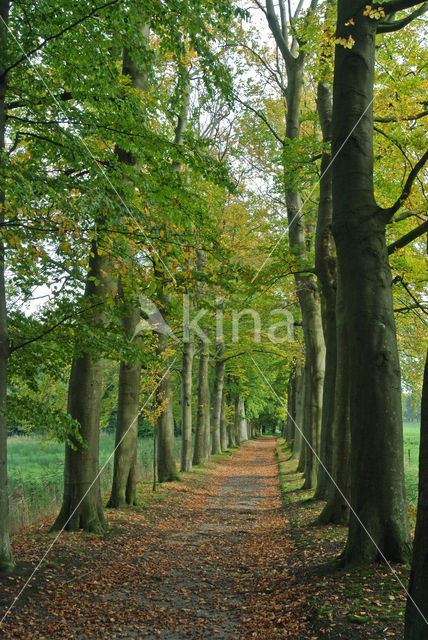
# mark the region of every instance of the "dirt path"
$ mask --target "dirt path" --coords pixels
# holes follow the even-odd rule
[[[110,522],[115,528],[114,533],[101,537],[84,534],[65,534],[58,542],[36,580],[8,617],[4,629],[5,637],[89,640],[93,638],[231,639],[242,638],[311,638],[305,634],[308,607],[308,593],[293,576],[293,563],[297,562],[294,546],[287,533],[287,524],[280,500],[274,439],[260,439],[248,443],[209,473],[168,487],[166,500],[139,510],[126,510],[110,514]],[[27,562],[33,562],[45,549],[49,540],[45,533],[35,538],[33,529],[16,541],[27,553]],[[13,595],[26,576],[25,571],[6,585],[7,593]]]

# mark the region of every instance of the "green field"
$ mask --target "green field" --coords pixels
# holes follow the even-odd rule
[[[11,530],[14,531],[26,526],[41,517],[57,510],[61,502],[63,482],[64,445],[53,442],[46,442],[35,437],[16,436],[8,438],[8,464]],[[140,479],[149,479],[152,475],[153,440],[149,438],[143,438],[139,440],[138,453],[138,466]],[[100,440],[100,467],[105,463],[114,450],[114,434],[102,433]],[[108,492],[111,486],[111,482],[113,466],[112,456],[101,475],[101,486],[103,493]],[[180,441],[176,438],[176,452],[179,456]]]
[[[407,503],[412,507],[417,507],[418,483],[418,461],[419,453],[420,425],[417,423],[404,423],[403,428],[404,452],[404,465],[406,481],[406,493]]]

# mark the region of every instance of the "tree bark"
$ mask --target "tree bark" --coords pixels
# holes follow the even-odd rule
[[[108,506],[115,508],[136,504],[136,473],[138,438],[138,425],[141,366],[140,362],[122,362],[120,366],[117,421],[116,428],[114,464],[112,489]],[[128,310],[128,315],[125,314],[122,320],[128,339],[132,338],[140,318],[140,311],[138,307],[133,307]]]
[[[213,406],[213,422],[212,445],[212,453],[214,454],[221,453],[222,449],[221,436],[221,417],[224,381],[225,364],[223,356],[224,356],[224,342],[220,341],[217,345],[215,367],[214,393]]]
[[[343,286],[344,311],[349,348],[350,410],[352,450],[351,455],[351,503],[357,517],[351,513],[348,538],[344,554],[345,562],[375,561],[383,556],[391,561],[407,562],[412,551],[405,504],[400,372],[393,307],[391,276],[385,239],[386,213],[375,203],[373,185],[373,116],[372,109],[374,74],[376,21],[363,14],[364,8],[354,0],[338,0],[337,37],[347,39],[351,32],[355,43],[351,49],[337,44],[334,79],[333,136],[332,155],[340,153],[340,160],[333,163],[333,232],[337,249],[338,268]],[[349,25],[350,17],[356,25]]]
[[[427,622],[423,619],[421,612],[428,621],[428,352],[424,374],[421,409],[421,421],[419,463],[419,487],[417,516],[413,550],[413,556],[409,587],[409,596],[407,600],[404,640],[425,640],[427,633]]]
[[[229,441],[227,428],[226,413],[225,392],[223,386],[223,390],[221,404],[220,427],[221,450],[224,452],[228,449],[229,445]]]
[[[208,372],[209,372],[209,342],[201,340],[199,350],[198,388],[197,393],[198,397],[197,420],[195,438],[195,446],[193,460],[193,465],[199,465],[206,461],[209,457],[210,451],[207,447],[210,435],[210,405],[209,382]]]
[[[248,434],[246,414],[245,407],[245,402],[243,398],[239,398],[238,405],[239,422],[238,423],[238,438],[239,444],[248,440]]]
[[[319,464],[315,498],[320,499],[327,499],[330,480],[328,474],[332,472],[333,433],[337,347],[336,346],[336,264],[335,247],[331,229],[332,217],[332,181],[330,168],[331,156],[329,152],[323,152],[321,162],[321,175],[317,225],[315,249],[315,271],[321,286],[324,336],[326,351],[325,370],[322,404],[320,458],[323,464]],[[323,82],[319,82],[317,90],[317,107],[320,119],[323,136],[323,144],[331,143],[332,95],[330,84]]]
[[[325,361],[325,349],[321,311],[321,303],[315,276],[296,274],[295,280],[302,317],[306,363],[305,367],[306,405],[304,429],[310,446],[305,445],[305,489],[316,487],[318,463],[315,453],[319,454],[322,411],[322,402]],[[305,233],[301,211],[302,207],[300,194],[293,185],[295,178],[291,168],[286,171],[285,179],[286,189],[286,200],[289,228],[289,240],[292,250],[304,265],[306,258]],[[287,72],[288,82],[286,96],[287,102],[286,137],[290,140],[300,139],[300,104],[303,85],[303,61],[296,59],[292,65],[288,65]]]
[[[299,459],[302,448],[302,435],[301,431],[303,424],[304,389],[304,372],[303,372],[301,363],[299,360],[296,365],[295,374],[296,381],[295,386],[296,389],[295,393],[296,397],[295,412],[296,410],[295,419],[296,422],[295,427],[295,434],[293,446],[293,456]]]
[[[141,367],[140,362],[125,362],[120,363],[118,407],[112,489],[108,506],[113,508],[136,504],[136,473],[138,438],[138,420]],[[148,86],[148,72],[145,66],[140,68],[134,61],[129,50],[124,47],[122,67],[122,75],[129,77],[132,87],[145,91]],[[122,321],[128,340],[132,339],[140,318],[140,310],[137,305],[126,311]],[[115,152],[121,163],[131,166],[136,166],[137,162],[133,155],[116,145]],[[149,25],[143,25],[141,31],[143,38],[147,40],[149,36]],[[119,290],[123,289],[119,282]]]
[[[330,482],[326,504],[318,519],[321,524],[347,524],[349,520],[350,488],[351,481],[350,474],[350,449],[351,445],[350,428],[349,387],[349,358],[343,302],[343,296],[339,277],[337,295],[337,364],[336,371],[333,434],[332,442],[333,446],[332,468],[331,472],[334,482]]]
[[[193,370],[194,344],[192,340],[183,343],[182,372],[182,384],[181,407],[182,440],[181,451],[181,472],[192,472],[192,378]]]
[[[171,374],[167,367],[167,363],[165,363],[165,368],[156,392],[157,405],[163,407],[157,421],[157,462],[158,478],[159,482],[167,482],[177,480],[179,476],[178,475],[175,457],[175,450],[174,422],[172,402],[172,391]],[[157,353],[160,358],[165,359],[165,354],[168,348],[168,337],[163,334],[158,334],[158,342]]]
[[[101,498],[99,475],[99,424],[104,364],[104,359],[91,354],[90,345],[86,344],[81,352],[73,358],[68,391],[68,414],[80,423],[79,431],[84,443],[74,442],[74,447],[67,444],[65,448],[64,489],[62,507],[52,528],[54,530],[64,529],[68,531],[83,529],[87,531],[104,531],[106,526]],[[94,328],[99,330],[105,321],[102,304],[111,288],[109,265],[104,255],[98,253],[97,242],[93,240],[84,298],[89,302],[100,302],[101,307],[96,307],[92,315]]]
[[[0,240],[0,571],[11,571],[15,567],[10,545],[9,529],[8,473],[7,468],[7,423],[6,410],[7,388],[7,376],[9,352],[9,345],[7,319],[7,311],[5,289],[5,244]],[[6,124],[5,101],[7,87],[4,69],[7,63],[5,56],[7,45],[7,27],[9,11],[9,0],[0,0],[0,46],[2,53],[0,60],[0,172],[2,179],[2,184],[5,184],[5,134]],[[5,192],[1,187],[0,192],[0,226],[4,223]]]

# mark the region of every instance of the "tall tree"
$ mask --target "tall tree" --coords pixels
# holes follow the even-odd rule
[[[72,362],[68,392],[68,403],[67,410],[71,417],[80,424],[79,432],[81,440],[66,444],[64,472],[64,488],[62,506],[53,526],[52,530],[65,529],[72,532],[81,529],[89,531],[104,531],[106,526],[101,498],[99,475],[99,455],[100,407],[101,403],[104,362],[102,355],[93,352],[90,334],[84,342],[76,344],[76,354]],[[102,222],[97,225],[97,237],[92,244],[84,298],[87,303],[94,306],[92,313],[92,330],[101,330],[106,321],[105,310],[106,297],[112,289],[110,264],[105,254],[99,250],[99,239],[105,231]]]
[[[412,566],[409,585],[405,622],[405,640],[422,640],[426,637],[428,614],[428,551],[427,547],[428,535],[428,352],[427,355],[424,376],[421,409],[421,422],[419,464],[419,488],[417,514],[413,553]]]
[[[7,473],[7,432],[6,409],[7,385],[7,374],[9,351],[9,347],[5,285],[5,246],[2,238],[0,244],[0,570],[11,570],[14,566],[9,537],[9,511]],[[7,62],[7,33],[9,9],[9,0],[1,0],[0,5],[0,178],[4,186],[5,171],[5,142],[6,122],[5,101],[7,86],[7,76],[6,72]],[[0,185],[0,224],[3,225],[4,221],[5,192],[4,187]]]
[[[314,452],[319,453],[322,412],[322,401],[325,364],[325,345],[322,325],[321,304],[317,283],[314,275],[308,274],[296,273],[295,280],[301,310],[305,343],[306,365],[306,398],[305,425],[306,435],[309,446],[305,445],[305,488],[311,488],[316,486],[318,470],[318,462]],[[258,6],[262,8],[286,69],[287,83],[285,90],[285,98],[287,103],[285,142],[300,140],[300,118],[306,56],[306,50],[296,34],[295,27],[301,8],[299,4],[294,16],[287,17],[287,8],[284,0],[279,0],[279,18],[277,14],[272,0],[266,0],[265,6],[257,2]],[[302,266],[306,258],[306,250],[305,227],[302,215],[302,202],[299,186],[296,182],[296,167],[289,162],[284,167],[284,179],[288,220],[288,231],[290,246]],[[312,0],[308,16],[314,11],[317,5],[317,0]]]
[[[352,444],[351,463],[351,491],[353,511],[344,556],[346,562],[372,561],[380,557],[399,562],[409,561],[411,546],[405,505],[400,376],[391,286],[391,276],[385,238],[385,226],[405,200],[418,172],[428,157],[428,153],[416,163],[408,178],[402,194],[394,205],[383,210],[375,201],[373,185],[373,94],[376,33],[394,31],[408,23],[415,13],[400,20],[393,21],[394,12],[413,6],[414,2],[398,0],[383,5],[363,6],[354,0],[339,0],[338,8],[333,98],[333,121],[332,156],[341,155],[333,165],[333,225],[344,304],[344,311],[349,349],[350,416]]]

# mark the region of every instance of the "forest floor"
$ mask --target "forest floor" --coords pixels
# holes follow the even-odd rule
[[[386,568],[349,571],[322,572],[323,563],[336,557],[343,544],[345,531],[336,527],[313,527],[312,522],[321,505],[300,490],[301,478],[295,471],[295,462],[288,460],[285,448],[273,438],[261,438],[249,442],[231,455],[216,456],[213,463],[184,476],[183,481],[161,486],[154,494],[147,483],[139,488],[140,507],[106,512],[112,530],[107,534],[63,533],[0,627],[0,636],[22,639],[70,639],[121,638],[204,639],[290,638],[294,640],[399,638],[402,634],[403,592]],[[47,519],[13,536],[13,547],[19,564],[14,575],[0,577],[0,617],[4,615],[37,564],[54,540],[53,534],[48,533],[51,521]],[[394,567],[403,580],[407,580],[404,567]]]

